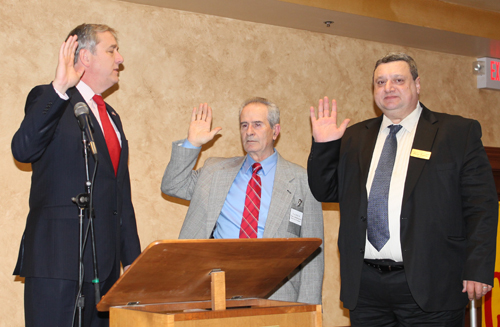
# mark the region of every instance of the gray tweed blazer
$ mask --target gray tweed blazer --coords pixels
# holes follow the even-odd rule
[[[201,150],[184,148],[182,144],[184,140],[173,142],[171,158],[163,177],[161,185],[162,192],[168,195],[192,201],[190,205],[181,230],[179,238],[184,239],[205,239],[209,238],[214,228],[230,188],[246,157],[220,158],[208,158],[205,162],[203,167],[197,170],[193,170]],[[302,167],[284,159],[278,154],[278,158],[271,202],[264,232],[264,238],[279,238],[316,237],[324,240],[323,227],[323,217],[321,203],[315,200],[309,189],[306,170]],[[274,291],[270,295],[270,299],[316,304],[321,304],[324,263],[323,245],[295,271]],[[290,213],[292,208],[303,212],[302,228],[292,228],[298,225],[290,226]]]

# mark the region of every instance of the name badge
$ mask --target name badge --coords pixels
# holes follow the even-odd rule
[[[290,222],[294,223],[295,224],[301,226],[302,224],[303,213],[297,210],[292,208],[290,214]]]
[[[412,149],[410,156],[413,157],[422,159],[427,160],[429,160],[431,156],[431,152],[422,150],[414,149]]]

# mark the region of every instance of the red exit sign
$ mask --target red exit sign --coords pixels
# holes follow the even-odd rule
[[[483,68],[480,73],[477,77],[477,87],[481,89],[487,89],[500,90],[500,58],[495,58],[484,57],[477,59]]]
[[[494,81],[500,81],[500,60],[495,60],[491,59],[490,64],[490,79]]]

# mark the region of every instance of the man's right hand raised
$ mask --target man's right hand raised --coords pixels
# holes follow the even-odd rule
[[[58,61],[58,65],[56,71],[56,75],[54,80],[52,84],[56,90],[62,94],[65,94],[67,90],[71,87],[75,86],[80,80],[84,72],[84,68],[82,67],[77,71],[74,66],[74,62],[75,52],[77,48],[78,44],[77,39],[77,35],[72,35],[61,45],[59,53]]]
[[[336,101],[332,99],[331,115],[329,109],[329,101],[327,96],[319,100],[318,112],[318,116],[316,119],[315,108],[310,106],[310,115],[314,140],[314,141],[319,143],[332,141],[340,139],[343,135],[351,119],[345,119],[340,126],[337,126],[337,112]]]
[[[200,104],[199,108],[194,107],[192,112],[191,121],[189,128],[187,140],[194,146],[199,147],[207,143],[213,139],[215,135],[219,133],[222,128],[221,127],[217,127],[210,131],[212,120],[212,109],[206,103],[202,103],[204,104]]]

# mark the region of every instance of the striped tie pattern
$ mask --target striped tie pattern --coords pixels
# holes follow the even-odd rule
[[[243,211],[243,215],[240,230],[239,238],[257,238],[258,223],[261,199],[261,177],[257,174],[262,168],[261,163],[254,163],[252,166],[252,176],[247,186],[245,202],[245,206]]]

